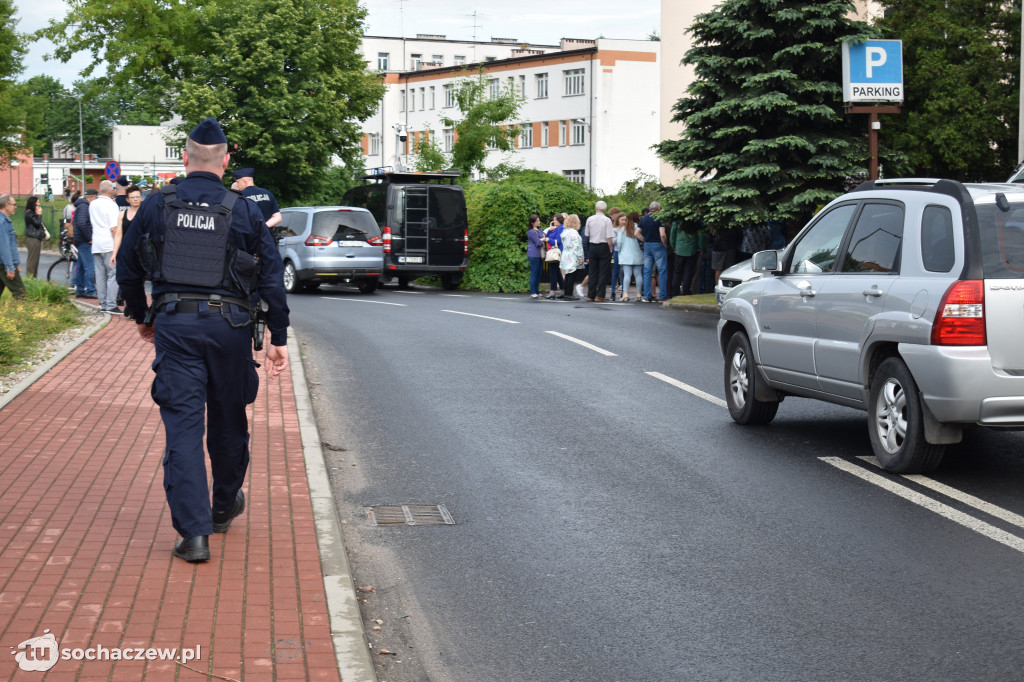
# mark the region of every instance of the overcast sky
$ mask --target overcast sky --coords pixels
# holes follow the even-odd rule
[[[610,0],[561,0],[517,0],[511,3],[477,0],[363,0],[362,4],[369,10],[365,31],[368,35],[413,37],[418,33],[443,34],[450,39],[487,41],[494,37],[517,39],[526,42],[556,45],[561,37],[592,39],[598,37],[630,39],[644,39],[653,32],[660,32],[660,0],[633,0],[627,3]],[[48,73],[69,87],[87,61],[85,54],[77,63],[66,64],[43,60],[43,56],[53,50],[50,44],[34,43],[24,61],[25,69],[19,80]],[[60,0],[15,0],[20,32],[30,32],[45,26],[51,18],[63,16],[67,6]]]

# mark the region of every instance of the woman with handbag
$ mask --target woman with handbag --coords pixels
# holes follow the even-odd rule
[[[33,195],[27,199],[25,214],[25,243],[28,253],[25,274],[34,277],[38,277],[38,270],[42,242],[50,237],[41,219],[42,207],[37,196]]]
[[[582,238],[579,233],[580,225],[580,218],[575,214],[570,214],[565,220],[564,229],[561,236],[563,245],[561,253],[560,269],[563,273],[565,294],[559,297],[566,300],[579,300],[579,295],[573,295],[573,286],[577,273],[586,274],[583,269],[584,259]]]
[[[543,234],[540,228],[541,219],[539,215],[532,213],[529,220],[527,255],[530,267],[529,292],[532,299],[539,299],[539,285],[542,263],[543,245],[541,241]]]
[[[547,299],[555,299],[557,290],[561,287],[564,295],[565,291],[562,274],[559,266],[561,258],[562,241],[561,236],[564,230],[565,214],[560,212],[554,216],[549,226],[544,232],[542,240],[547,246],[547,250],[545,254],[545,261],[548,265],[550,289]]]

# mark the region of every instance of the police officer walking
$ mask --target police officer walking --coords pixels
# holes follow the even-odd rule
[[[233,172],[234,182],[231,188],[241,191],[242,195],[256,203],[262,212],[267,227],[272,229],[283,220],[276,198],[273,193],[266,189],[254,185],[254,176],[255,170],[251,168],[241,168]]]
[[[164,486],[174,528],[182,537],[174,546],[174,555],[192,563],[210,559],[208,535],[225,532],[246,506],[242,488],[249,461],[247,408],[256,398],[259,380],[253,355],[253,327],[249,307],[255,290],[269,306],[266,322],[272,342],[265,355],[270,379],[276,377],[288,367],[286,340],[289,321],[279,253],[256,205],[225,189],[221,179],[229,163],[226,138],[216,119],[207,118],[190,132],[182,155],[187,175],[146,198],[124,236],[117,255],[117,279],[141,337],[155,344],[154,379],[151,393],[160,410],[165,429]],[[207,439],[213,477],[212,506],[204,459],[204,411],[209,432]],[[148,307],[143,281],[152,278],[153,305]]]

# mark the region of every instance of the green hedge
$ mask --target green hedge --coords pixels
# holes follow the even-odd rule
[[[528,222],[530,213],[539,213],[545,227],[554,213],[577,213],[583,221],[592,213],[596,196],[586,187],[551,173],[529,170],[515,173],[500,182],[481,182],[466,188],[470,246],[468,267],[462,283],[463,288],[491,292],[524,292],[528,290],[529,266],[526,254]]]

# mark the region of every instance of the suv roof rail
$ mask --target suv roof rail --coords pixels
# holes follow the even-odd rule
[[[424,172],[410,171],[400,171],[386,170],[382,168],[375,168],[373,174],[364,176],[363,179],[368,182],[413,183],[426,183],[440,181],[447,181],[452,185],[456,179],[461,178],[461,172],[457,170]]]

